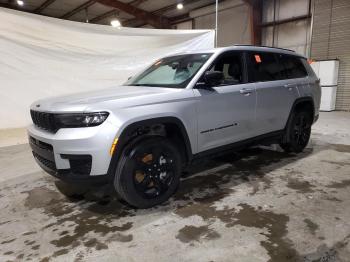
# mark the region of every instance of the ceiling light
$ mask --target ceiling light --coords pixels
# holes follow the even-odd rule
[[[121,22],[117,19],[115,19],[111,21],[111,25],[114,27],[121,27]]]
[[[17,4],[20,6],[23,6],[24,4],[25,3],[21,0],[17,0]]]
[[[177,9],[180,10],[181,10],[185,7],[184,6],[182,3],[178,3],[177,5]]]

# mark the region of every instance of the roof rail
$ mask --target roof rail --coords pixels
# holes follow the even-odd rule
[[[290,49],[275,47],[260,45],[259,46],[246,44],[236,44],[233,46],[241,46],[245,47],[243,46],[258,47],[262,47],[274,49],[278,49],[288,51],[296,53],[295,52],[295,51]]]

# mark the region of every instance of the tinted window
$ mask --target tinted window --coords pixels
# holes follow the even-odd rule
[[[248,66],[249,77],[250,81],[258,82],[269,81],[281,80],[283,78],[281,72],[283,69],[281,65],[278,62],[277,58],[274,53],[254,52],[250,52],[252,53],[248,53]]]
[[[241,54],[237,52],[227,52],[220,56],[213,64],[210,68],[209,71],[218,71],[223,72],[224,76],[224,80],[222,84],[223,85],[232,85],[239,84],[243,83],[243,73],[242,54]]]
[[[279,60],[281,64],[282,64],[284,68],[283,72],[283,76],[285,79],[302,78],[307,76],[307,72],[299,57],[290,56],[286,55],[279,55]]]

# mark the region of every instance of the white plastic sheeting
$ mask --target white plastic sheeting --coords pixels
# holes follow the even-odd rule
[[[206,30],[166,30],[127,28],[115,28],[108,26],[96,25],[73,22],[56,19],[0,8],[0,128],[22,127],[30,122],[29,105],[35,100],[46,97],[109,87],[123,83],[131,76],[144,68],[158,58],[174,53],[190,50],[196,50],[214,48],[214,32]]]

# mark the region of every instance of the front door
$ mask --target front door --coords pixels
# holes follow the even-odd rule
[[[208,70],[224,72],[224,79],[221,85],[211,87],[206,89],[202,88],[193,89],[198,99],[197,100],[198,138],[198,152],[200,152],[243,140],[254,136],[255,120],[256,93],[254,83],[250,84],[246,83],[246,75],[244,71],[243,54],[237,51],[229,51],[218,57]]]

